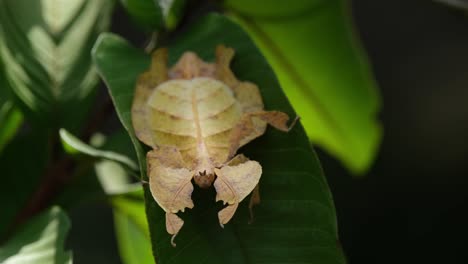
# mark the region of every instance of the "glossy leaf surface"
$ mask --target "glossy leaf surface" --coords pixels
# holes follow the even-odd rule
[[[234,16],[250,34],[271,64],[286,94],[297,111],[311,141],[319,145],[340,160],[355,174],[363,174],[374,161],[381,137],[381,129],[377,119],[380,103],[378,91],[364,53],[356,39],[346,0],[323,0],[261,1],[229,0],[225,2],[228,10],[234,11]]]

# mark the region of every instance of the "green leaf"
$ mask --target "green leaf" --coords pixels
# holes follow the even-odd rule
[[[159,6],[157,6],[153,0],[120,0],[120,1],[127,12],[136,24],[143,28],[147,30],[152,30],[161,28],[163,25],[162,11]]]
[[[0,262],[6,264],[28,264],[32,263],[37,264],[53,264],[72,263],[72,259],[71,252],[64,251],[64,247],[65,237],[70,227],[70,223],[66,214],[58,207],[52,207],[52,208],[35,217],[25,224],[24,228],[18,232],[15,236],[2,247],[0,247]]]
[[[154,263],[151,251],[151,245],[143,198],[143,191],[140,183],[132,183],[130,174],[121,164],[110,160],[101,160],[94,165],[96,176],[105,192],[108,196],[114,212],[115,227],[120,254],[124,263],[131,264],[137,264]],[[102,149],[107,149],[124,154],[132,159],[135,153],[132,150],[132,144],[129,139],[128,135],[124,130],[119,130],[105,139],[102,145]]]
[[[268,1],[226,0],[226,7],[233,12],[232,16],[245,28],[271,64],[286,94],[297,111],[310,139],[340,160],[355,174],[363,174],[372,163],[376,155],[381,138],[381,127],[376,119],[380,105],[379,95],[365,55],[354,35],[352,24],[347,8],[348,0],[314,0]]]
[[[170,244],[170,236],[166,231],[164,213],[153,199],[147,186],[144,187],[147,216],[152,240],[153,253],[158,264],[171,263],[191,263],[195,260],[201,263],[285,263],[289,262],[304,263],[345,263],[344,257],[338,246],[337,237],[336,217],[332,198],[315,152],[311,148],[303,127],[299,124],[289,133],[283,133],[269,128],[266,134],[243,148],[240,152],[263,165],[263,173],[260,184],[262,203],[255,208],[256,220],[252,225],[247,224],[249,218],[246,202],[242,203],[231,222],[222,229],[217,221],[217,213],[222,205],[216,204],[214,190],[203,190],[196,188],[192,196],[195,207],[180,214],[186,223],[176,239],[177,247],[173,248]],[[239,79],[252,81],[260,87],[266,109],[285,111],[294,117],[294,112],[282,91],[272,70],[253,43],[240,27],[223,16],[211,14],[194,24],[169,46],[171,65],[175,62],[183,52],[189,50],[196,51],[203,59],[213,60],[215,45],[223,43],[234,48],[236,52],[232,67]],[[135,81],[138,75],[148,68],[150,57],[141,51],[131,47],[129,43],[117,36],[104,33],[98,40],[93,50],[93,58],[100,74],[107,85],[122,124],[126,128],[134,143],[141,166],[142,176],[146,178],[145,171],[145,157],[141,143],[136,138],[130,121],[130,113]]]
[[[186,3],[186,0],[152,0],[158,5],[159,5],[162,10],[166,27],[166,28],[170,29],[174,29],[178,23],[182,16],[183,11]]]
[[[6,144],[11,140],[21,125],[23,120],[22,114],[14,105],[10,98],[9,90],[7,81],[4,75],[4,66],[0,63],[0,153],[1,153]]]
[[[122,193],[126,193],[141,189],[141,183],[132,183],[132,176],[139,174],[138,169],[138,165],[133,161],[137,159],[133,150],[133,146],[127,133],[122,129],[110,135],[103,143],[102,149],[110,150],[120,155],[124,155],[132,160],[134,164],[135,168],[134,170],[130,170],[123,164],[108,159],[101,160],[94,165],[96,175],[105,193],[109,195],[117,195]],[[91,140],[93,141],[94,136]]]
[[[70,154],[76,154],[80,153],[85,154],[92,157],[105,159],[119,163],[125,166],[134,171],[138,171],[138,166],[133,160],[126,156],[112,151],[107,151],[98,149],[91,146],[83,142],[64,129],[60,129],[59,132],[62,143],[66,152]]]
[[[179,19],[180,19],[185,0],[121,0],[122,4],[132,18],[138,25],[147,30],[159,30],[165,28],[172,29],[176,26]]]
[[[76,138],[65,130],[60,130],[61,139],[65,150],[79,161],[74,171],[70,183],[54,202],[65,208],[69,208],[79,203],[105,200],[108,195],[114,195],[131,191],[137,189],[141,189],[141,184],[137,183],[133,184],[131,176],[138,174],[138,166],[134,161],[136,159],[132,144],[128,135],[122,128],[107,137],[101,134],[97,133],[91,137],[89,145]]]
[[[116,233],[120,253],[122,260],[125,264],[145,264],[154,263],[154,262],[151,250],[151,244],[145,210],[143,191],[140,186],[139,190],[111,197],[111,201],[114,211],[114,217]]]
[[[70,129],[76,129],[84,117],[94,95],[93,89],[97,83],[97,77],[91,63],[90,50],[98,34],[107,29],[109,25],[112,1],[108,0],[80,0],[58,1],[2,0],[0,4],[0,58],[5,65],[7,79],[17,100],[21,103],[23,112],[32,120],[41,122],[57,127],[61,125]],[[79,112],[75,109],[84,109]]]
[[[91,137],[89,146],[65,131],[60,132],[63,145],[67,152],[77,158],[79,162],[73,172],[71,179],[65,190],[61,192],[55,203],[66,209],[81,203],[86,203],[106,200],[108,195],[114,195],[131,191],[137,189],[141,189],[141,184],[132,184],[131,176],[138,174],[134,170],[130,169],[127,163],[133,164],[137,169],[135,153],[127,133],[122,130],[115,132],[107,137],[101,134],[97,133]],[[100,155],[101,152],[105,152],[104,156]],[[112,159],[106,159],[109,155]],[[78,144],[77,148],[73,147]]]
[[[3,238],[12,226],[13,222],[22,208],[26,206],[28,200],[36,189],[42,178],[45,170],[49,155],[48,136],[40,131],[34,131],[34,133],[29,133],[15,137],[5,148],[0,155],[0,206],[1,210],[0,225],[0,240]]]
[[[11,140],[22,123],[23,117],[20,111],[15,107],[11,101],[7,101],[0,104],[0,151],[1,153],[5,146]]]
[[[142,146],[136,137],[131,124],[131,115],[130,111],[133,97],[133,88],[138,74],[146,70],[149,65],[149,60],[147,55],[142,51],[135,49],[130,49],[127,43],[119,37],[108,33],[103,33],[98,39],[92,51],[93,59],[99,73],[109,89],[109,93],[116,109],[117,114],[124,128],[128,133],[133,144],[137,156],[142,177],[146,177],[146,164],[145,160],[146,156]],[[113,59],[128,63],[129,64],[111,63]]]

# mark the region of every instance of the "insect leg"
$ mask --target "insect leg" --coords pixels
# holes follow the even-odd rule
[[[217,177],[214,183],[215,188],[217,193],[216,197],[216,201],[222,201],[229,206],[221,210],[218,214],[219,221],[221,226],[227,223],[233,216],[239,204],[245,197],[251,193],[258,183],[262,173],[262,169],[259,163],[255,161],[248,160],[244,162],[236,165],[225,165],[219,169],[215,169],[215,173]]]
[[[168,233],[172,235],[171,243],[175,246],[174,239],[182,227],[184,222],[175,214],[179,211],[183,211],[187,208],[193,208],[194,205],[191,196],[193,189],[192,181],[193,173],[186,168],[178,149],[171,147],[163,147],[148,152],[147,157],[147,161],[150,190],[153,197],[158,204],[166,213],[166,228]]]
[[[259,112],[248,113],[244,114],[244,115],[234,128],[231,134],[230,144],[229,157],[233,157],[239,148],[254,139],[264,134],[266,127],[265,123],[269,124],[279,130],[286,132],[290,131],[297,121],[298,117],[295,118],[291,125],[287,125],[289,119],[288,115],[282,112],[278,111],[257,111]]]

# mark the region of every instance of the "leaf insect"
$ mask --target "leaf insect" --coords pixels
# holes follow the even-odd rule
[[[221,226],[229,222],[238,207],[239,203],[252,193],[249,208],[252,213],[252,207],[260,201],[258,184],[262,173],[262,167],[258,162],[250,160],[241,154],[236,155],[239,148],[265,133],[267,124],[287,133],[297,120],[297,118],[288,126],[289,115],[278,111],[265,111],[258,87],[251,82],[239,81],[232,72],[229,65],[234,56],[234,50],[219,44],[216,49],[216,61],[212,63],[205,62],[192,52],[185,52],[173,67],[168,67],[168,50],[164,48],[157,49],[152,55],[152,62],[149,70],[140,75],[137,81],[131,114],[134,128],[137,138],[153,149],[147,153],[147,167],[150,189],[155,200],[165,212],[167,232],[172,235],[171,244],[175,247],[174,238],[185,223],[176,213],[195,206],[191,198],[193,190],[192,179],[200,188],[207,188],[213,185],[217,193],[215,201],[223,201],[226,206],[218,214],[219,222]]]

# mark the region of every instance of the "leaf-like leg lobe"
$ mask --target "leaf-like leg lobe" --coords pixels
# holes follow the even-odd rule
[[[234,203],[229,205],[223,209],[218,213],[219,222],[221,227],[224,228],[224,224],[228,223],[231,218],[232,218],[238,207],[238,203]]]
[[[194,204],[191,198],[193,187],[191,180],[193,176],[192,172],[185,168],[180,152],[176,148],[170,147],[162,147],[147,153],[148,170],[150,190],[153,197],[159,205],[166,213],[166,227],[168,233],[174,235],[173,239],[183,225],[183,221],[175,213],[182,211],[186,208],[193,208]]]
[[[218,215],[221,226],[227,223],[231,219],[235,212],[239,203],[253,190],[258,183],[262,173],[261,165],[255,161],[249,160],[234,166],[227,165],[219,169],[215,169],[215,174],[218,176],[214,183],[215,188],[217,193],[216,197],[216,201],[222,201],[230,205],[220,211]]]
[[[286,113],[278,111],[257,111],[259,112],[245,113],[241,119],[234,128],[231,135],[229,157],[232,157],[237,151],[240,147],[246,144],[257,137],[261,136],[265,130],[265,122],[279,130],[285,132],[289,132],[290,130],[295,124],[298,118],[295,119],[290,126],[287,125],[289,117]]]
[[[175,247],[176,245],[174,241],[175,237],[182,227],[184,223],[184,221],[174,213],[166,213],[166,229],[168,233],[172,235],[171,240],[171,245]]]
[[[152,146],[154,145],[151,138],[151,134],[147,127],[147,123],[148,109],[146,103],[150,95],[159,84],[168,80],[167,65],[168,53],[168,49],[161,48],[153,52],[150,70],[143,73],[139,76],[136,84],[135,93],[132,105],[132,124],[137,137],[148,146]]]

